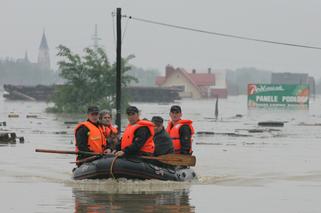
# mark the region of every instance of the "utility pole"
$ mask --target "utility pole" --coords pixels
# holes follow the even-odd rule
[[[215,121],[219,120],[218,119],[219,112],[218,109],[218,94],[216,97],[215,110]]]
[[[121,8],[117,8],[116,15],[116,31],[117,37],[116,56],[116,124],[118,127],[118,131],[120,135],[121,131]]]
[[[98,33],[97,24],[95,24],[95,28],[94,35],[93,33],[92,39],[94,43],[94,49],[97,50],[99,45],[98,42],[100,40],[102,40],[98,37]]]

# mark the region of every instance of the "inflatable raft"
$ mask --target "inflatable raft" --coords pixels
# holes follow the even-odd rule
[[[85,163],[78,167],[74,169],[73,173],[73,177],[75,180],[90,179],[124,178],[129,179],[138,179],[142,180],[151,179],[165,180],[176,181],[188,181],[197,177],[193,169],[189,168],[176,168],[168,166],[159,166],[152,162],[137,158],[116,158],[116,160],[114,156],[105,156],[91,162]]]

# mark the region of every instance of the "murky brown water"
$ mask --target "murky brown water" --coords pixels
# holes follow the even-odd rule
[[[193,101],[184,101],[180,103],[186,118],[193,119],[196,131],[223,133],[211,135],[195,135],[194,149],[197,160],[196,171],[200,180],[189,183],[183,183],[156,181],[96,180],[75,181],[71,179],[71,170],[74,166],[68,162],[73,161],[75,156],[39,153],[34,152],[35,148],[73,150],[73,125],[64,124],[65,121],[73,121],[82,118],[77,118],[44,113],[47,103],[19,102],[6,101],[0,98],[0,121],[7,121],[7,126],[3,128],[12,130],[26,139],[24,144],[0,144],[0,178],[1,212],[193,212],[320,212],[321,206],[320,198],[321,192],[321,126],[312,126],[321,123],[321,98],[313,99],[309,111],[274,112],[248,112],[246,106],[246,96],[239,96],[220,101],[220,114],[218,123],[213,120],[215,100]],[[154,115],[168,116],[169,105],[147,104],[136,104],[142,111],[142,117],[150,118]],[[257,128],[257,122],[266,120],[285,121],[285,127],[258,128],[264,132],[250,133],[247,130]],[[7,118],[10,111],[19,114],[19,118]],[[25,118],[30,114],[36,114],[38,118]],[[240,113],[243,117],[234,117]],[[235,135],[224,135],[231,132]],[[240,133],[242,137],[234,136]]]

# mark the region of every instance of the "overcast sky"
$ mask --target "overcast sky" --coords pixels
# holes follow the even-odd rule
[[[149,0],[113,0],[0,0],[0,21],[1,25],[0,44],[0,58],[10,57],[17,58],[22,57],[27,49],[31,61],[36,61],[41,37],[44,27],[46,33],[53,67],[57,69],[56,47],[60,44],[66,45],[76,52],[81,52],[83,48],[93,45],[91,38],[94,32],[94,25],[98,24],[98,32],[101,39],[100,43],[106,50],[111,61],[115,61],[115,45],[112,13],[118,7],[122,7],[122,13],[130,16],[210,31],[276,41],[321,47],[321,0],[315,0],[220,0],[161,0],[157,1]],[[137,57],[130,62],[136,66],[146,68],[155,68],[163,71],[167,64],[188,69],[206,70],[209,66],[213,69],[232,69],[244,67],[253,67],[278,72],[303,72],[319,78],[321,74],[321,50],[317,50],[267,44],[221,37],[176,29],[129,20],[123,42],[123,56],[133,54]],[[127,23],[127,19],[123,19],[122,24],[124,29]]]

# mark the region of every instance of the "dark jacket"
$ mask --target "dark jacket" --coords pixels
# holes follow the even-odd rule
[[[129,146],[127,147],[123,150],[126,156],[131,155],[147,155],[149,154],[140,152],[140,150],[151,135],[150,131],[149,131],[148,127],[147,127],[144,126],[139,128],[135,131],[134,136],[133,143]],[[116,150],[121,150],[121,139],[120,142],[116,144]]]
[[[169,135],[165,130],[164,128],[159,132],[155,133],[154,137],[155,149],[154,155],[157,156],[172,153],[174,153],[173,145],[172,140]]]
[[[181,126],[180,130],[179,130],[181,146],[181,154],[190,154],[189,151],[191,148],[191,143],[192,137],[191,139],[192,133],[192,132],[189,126],[188,125],[185,125]]]

